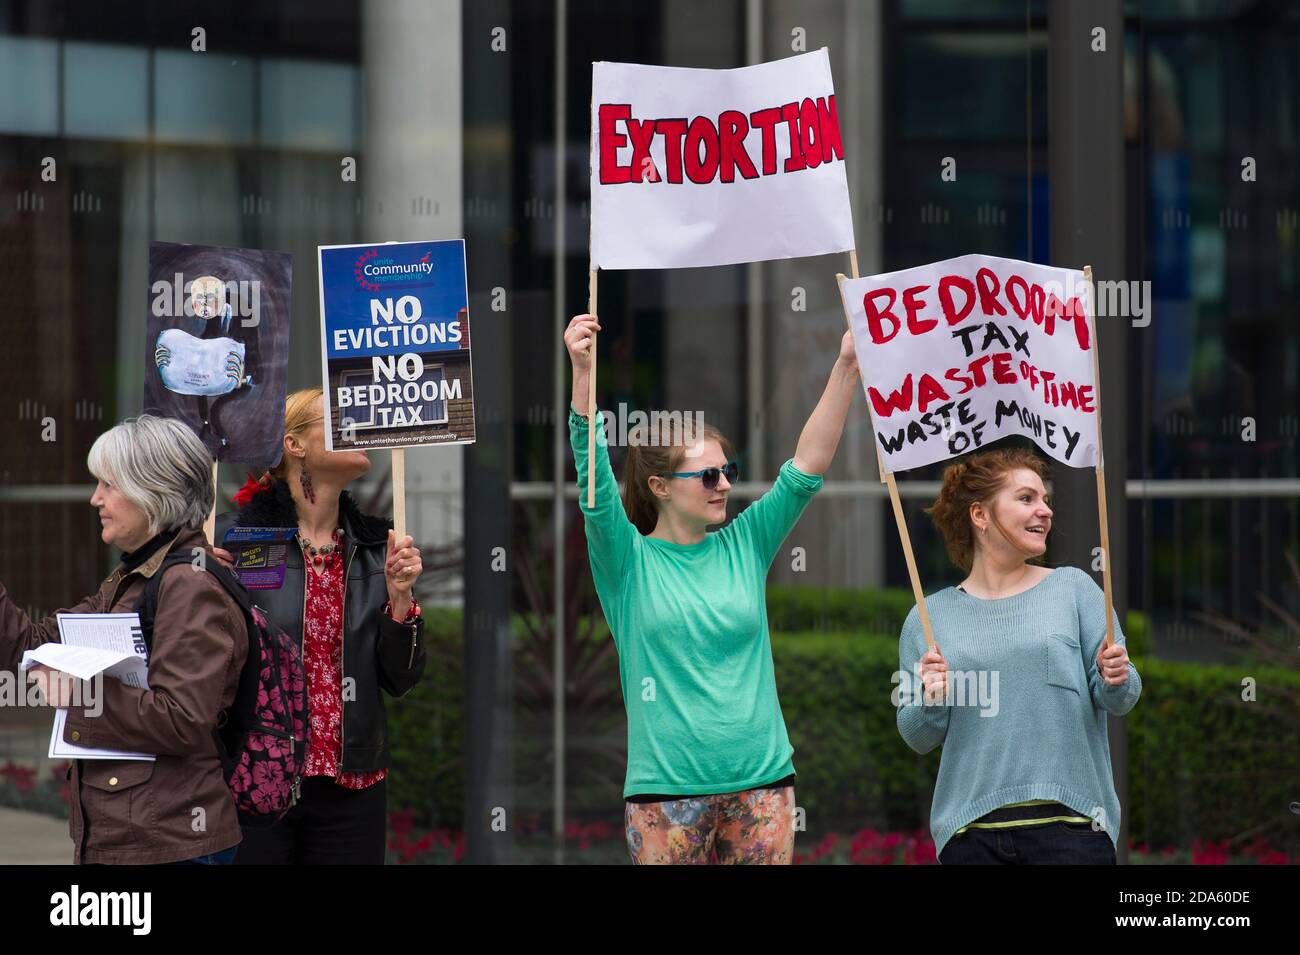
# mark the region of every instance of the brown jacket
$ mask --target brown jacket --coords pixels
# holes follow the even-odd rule
[[[70,827],[76,863],[167,863],[224,850],[240,842],[240,829],[232,796],[224,780],[212,733],[219,712],[232,703],[249,642],[242,612],[210,573],[182,564],[169,568],[160,586],[146,691],[110,678],[102,680],[102,712],[91,716],[82,708],[69,708],[64,739],[73,744],[155,753],[156,761],[75,760],[72,771]],[[145,585],[169,552],[209,547],[201,531],[185,529],[131,573],[120,566],[103,582],[97,593],[62,613],[134,612]],[[0,668],[16,671],[23,651],[60,638],[55,615],[34,622],[0,586]]]

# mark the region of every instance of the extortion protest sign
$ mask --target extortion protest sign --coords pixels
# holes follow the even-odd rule
[[[828,54],[823,50],[744,68],[712,70],[601,62],[593,63],[591,154],[591,260],[593,269],[672,268],[728,264],[847,251],[854,247],[844,156]]]
[[[464,241],[443,241],[318,247],[322,329],[322,353],[327,424],[325,433],[328,450],[406,447],[420,445],[473,443],[475,436]]]
[[[1098,465],[1097,399],[1090,322],[1089,287],[1082,272],[981,255],[967,255],[929,265],[842,282],[841,289],[856,348],[883,468],[891,472],[918,467],[974,450],[1004,435],[1026,435],[1052,458],[1075,468]]]

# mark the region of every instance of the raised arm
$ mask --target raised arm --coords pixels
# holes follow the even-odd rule
[[[596,316],[585,314],[573,317],[563,336],[573,370],[572,409],[569,419],[570,435],[580,491],[579,504],[584,516],[584,525],[594,572],[609,575],[609,579],[616,580],[621,576],[639,533],[629,520],[621,501],[618,484],[609,461],[608,448],[598,414],[589,404],[592,335],[600,328]],[[589,429],[594,427],[596,440],[596,495],[594,508],[587,507],[588,456],[587,452]]]
[[[806,474],[823,475],[833,459],[841,437],[848,409],[854,393],[860,386],[856,356],[851,332],[846,332],[841,342],[840,350],[821,398],[806,423],[800,437],[793,461],[795,467]]]
[[[590,378],[592,371],[591,347],[594,334],[600,330],[597,316],[589,314],[582,314],[574,317],[566,328],[563,338],[569,354],[572,372],[572,405],[580,415],[591,416],[594,410],[589,406]]]

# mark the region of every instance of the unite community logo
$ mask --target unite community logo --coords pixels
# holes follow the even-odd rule
[[[435,265],[430,261],[432,250],[426,251],[422,258],[412,263],[397,263],[390,257],[381,257],[379,248],[373,248],[363,251],[355,260],[353,269],[356,282],[363,290],[371,292],[380,292],[382,283],[406,282],[413,276],[418,279],[431,274]]]
[[[56,892],[51,897],[50,925],[55,926],[129,926],[136,936],[151,934],[151,892],[147,891],[81,891],[75,883],[68,892]]]

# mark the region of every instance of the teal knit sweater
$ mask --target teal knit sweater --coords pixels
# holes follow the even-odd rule
[[[1100,677],[1095,658],[1105,635],[1104,593],[1087,573],[1072,567],[1060,567],[1025,592],[1001,599],[980,599],[951,587],[926,597],[935,640],[949,667],[949,697],[945,703],[924,706],[918,664],[927,647],[915,606],[901,629],[899,685],[894,698],[899,733],[918,754],[943,746],[931,811],[931,831],[938,854],[957,829],[1005,804],[1037,799],[1055,800],[1095,820],[1117,842],[1122,811],[1113,783],[1105,714],[1124,715],[1134,706],[1141,692],[1141,679],[1131,662],[1126,683],[1111,687]],[[1113,635],[1119,644],[1126,642],[1115,614]]]

